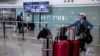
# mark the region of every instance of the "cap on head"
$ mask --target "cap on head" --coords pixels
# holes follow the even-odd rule
[[[85,13],[81,12],[80,14],[79,12],[79,16],[86,16]]]

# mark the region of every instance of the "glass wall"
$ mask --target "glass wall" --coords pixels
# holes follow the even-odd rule
[[[99,24],[99,19],[100,21],[99,17],[100,18],[99,14],[100,16],[100,10],[99,12],[100,8],[99,6],[92,6],[90,7],[50,7],[50,12],[49,13],[41,14],[41,18],[40,16],[39,18],[40,14],[36,14],[32,15],[34,16],[34,22],[39,22],[39,20],[40,18],[42,22],[46,22],[59,23],[66,23],[70,24],[76,21],[76,20],[80,20],[78,19],[78,15],[81,11],[82,12],[86,13],[87,19],[88,20],[94,24]],[[16,15],[20,13],[20,12],[24,12],[25,18],[26,17],[26,13],[25,13],[22,8],[17,8],[16,11]],[[55,27],[55,26],[56,25],[56,28],[58,26],[59,28],[60,25],[59,24],[52,25],[53,24],[48,24],[48,27]],[[40,26],[36,24],[36,28],[37,28]]]
[[[93,24],[94,24],[94,28],[93,29],[91,33],[93,37],[93,42],[90,44],[93,44],[88,46],[90,46],[89,49],[90,50],[89,52],[87,47],[87,51],[86,53],[91,55],[85,55],[88,56],[99,56],[100,54],[100,25],[95,25],[96,24],[100,24],[100,18],[99,20],[100,16],[99,17],[100,13],[100,7],[98,6],[93,6],[91,7],[50,7],[50,13],[42,14],[29,13],[30,14],[32,19],[34,19],[35,25],[35,29],[30,31],[27,31],[26,27],[22,27],[22,33],[19,33],[19,29],[17,29],[16,25],[10,26],[10,28],[8,27],[9,25],[7,24],[0,24],[0,55],[3,56],[41,56],[42,54],[42,48],[43,40],[37,40],[38,33],[40,32],[39,25],[41,20],[41,22],[48,22],[50,23],[46,23],[48,27],[51,31],[53,39],[55,39],[55,36],[57,36],[57,29],[61,27],[61,26],[68,25],[73,23],[77,20],[79,20],[78,14],[81,12],[82,12],[86,13],[87,19],[88,20]],[[2,8],[4,9],[0,9],[0,20],[2,20],[3,20],[3,19],[8,20],[9,16],[10,17],[16,18],[14,20],[16,19],[17,15],[19,15],[22,11],[23,13],[24,19],[26,19],[28,13],[25,12],[24,12],[23,8],[10,8],[6,9],[8,8]],[[41,27],[45,27],[45,24],[43,23],[41,23]],[[4,16],[2,19],[2,14]],[[0,22],[1,23],[3,22],[0,21]],[[86,56],[84,55],[83,55],[81,56]]]
[[[4,20],[15,21],[16,20],[16,16],[15,18],[16,14],[15,8],[0,8],[0,20]],[[11,24],[13,23],[9,23],[7,24]]]

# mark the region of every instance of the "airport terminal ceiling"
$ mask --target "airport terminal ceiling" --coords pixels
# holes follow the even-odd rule
[[[16,0],[0,0],[0,2],[4,2],[13,1],[18,1]]]

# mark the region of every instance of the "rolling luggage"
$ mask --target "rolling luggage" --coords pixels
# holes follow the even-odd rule
[[[69,50],[69,56],[80,56],[80,44],[78,40],[75,40],[75,32],[74,32],[74,29],[68,29],[71,30],[71,31],[69,31],[69,35],[71,35],[72,37],[69,36],[69,38],[72,38],[72,39],[67,40],[68,43],[69,43],[69,47],[71,47],[69,48],[70,50]],[[72,32],[71,32],[72,31]],[[71,34],[72,34],[72,35]]]
[[[35,26],[35,24],[33,23],[29,23],[30,30],[34,30]]]
[[[55,40],[54,43],[54,53],[53,51],[54,56],[69,56],[69,43],[65,41],[59,40]]]
[[[69,43],[65,40],[67,39],[60,39],[63,38],[67,38],[67,36],[63,35],[62,36],[58,34],[58,36],[56,36],[56,38],[54,42],[53,49],[53,56],[69,56]]]
[[[68,42],[70,47],[69,50],[70,48],[69,52],[69,56],[80,56],[80,48],[79,41],[73,40],[68,40]]]
[[[63,41],[63,40],[67,40],[67,36],[65,35],[63,36],[56,36],[55,40],[59,39]]]
[[[41,37],[43,39],[42,52],[42,56],[53,56],[53,41],[52,34],[50,30],[46,28],[43,28],[39,33],[37,37],[38,41]]]
[[[70,30],[68,35],[71,35],[68,37],[68,40],[61,40],[61,39],[59,39],[60,38],[60,36],[58,36],[58,39],[57,39],[54,41],[54,45],[53,45],[54,47],[53,47],[53,50],[54,52],[53,52],[54,56],[80,56],[80,44],[79,41],[75,40],[75,32],[74,32],[74,29],[68,29],[71,30],[71,31]],[[72,32],[71,32],[72,31]]]
[[[48,39],[44,39],[43,41],[42,52],[42,56],[53,56],[53,39],[52,38],[50,39],[49,37]]]
[[[59,35],[55,37],[56,41],[57,39],[62,40],[67,40],[67,38],[66,31],[67,31],[66,27],[61,27],[63,28],[60,28],[57,34]]]

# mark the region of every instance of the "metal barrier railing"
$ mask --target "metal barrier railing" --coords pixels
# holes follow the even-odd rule
[[[22,36],[23,40],[25,38],[24,33],[24,24],[23,23],[25,23],[25,21],[6,21],[8,20],[4,21],[5,20],[1,21],[0,22],[1,23],[3,23],[3,35],[5,36],[3,36],[5,39],[6,31],[5,33],[6,26],[5,26],[7,22],[18,23],[22,23],[22,28],[23,29]],[[32,23],[36,23],[34,24],[38,23],[36,24],[42,23],[40,24],[45,24],[46,29],[48,26],[48,24],[64,24],[64,26],[71,25],[68,23],[60,23],[52,22],[54,23],[48,22],[29,22]],[[93,25],[95,26],[99,26],[99,32],[97,32],[100,33],[100,29],[100,25],[98,24]],[[99,34],[99,38],[100,36],[100,34]],[[55,28],[57,27],[52,27]],[[15,25],[16,25],[16,24],[15,23]]]
[[[21,23],[22,25],[22,38],[24,41],[24,23],[26,22],[22,21],[0,21],[1,24],[2,22],[3,28],[3,37],[6,38],[6,31],[5,33],[6,25],[5,27],[6,23],[12,22],[13,23]],[[32,23],[40,23],[45,24],[46,29],[47,27],[47,22],[29,22]]]

